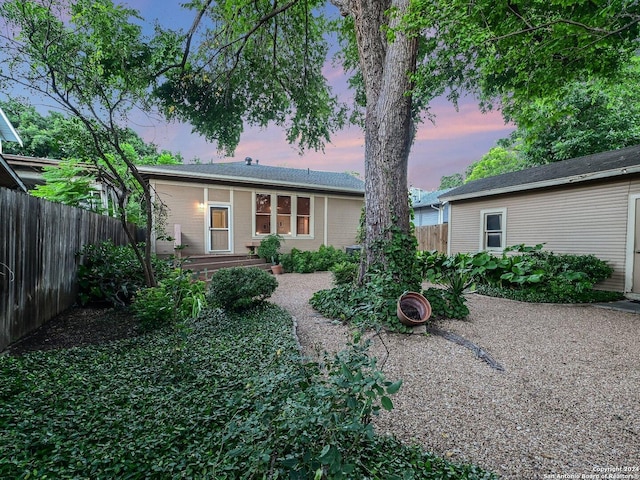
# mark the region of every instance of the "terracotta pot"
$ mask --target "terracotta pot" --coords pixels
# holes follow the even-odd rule
[[[419,293],[415,292],[407,292],[398,299],[397,306],[397,316],[401,323],[408,326],[416,326],[426,323],[430,316],[432,311],[431,306],[427,299]]]
[[[276,265],[272,265],[271,270],[271,271],[274,275],[278,275],[283,273],[283,266],[280,264]]]

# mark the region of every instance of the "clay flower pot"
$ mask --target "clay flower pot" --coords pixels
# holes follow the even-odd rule
[[[272,265],[271,267],[271,271],[274,275],[278,275],[283,273],[283,266],[280,264],[276,264],[278,265]]]
[[[415,292],[407,292],[400,296],[397,303],[397,316],[401,323],[407,326],[417,326],[426,323],[430,316],[432,311],[431,306],[427,299],[419,293]]]

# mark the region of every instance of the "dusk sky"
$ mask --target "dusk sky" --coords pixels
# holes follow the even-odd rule
[[[260,164],[343,172],[358,172],[364,179],[364,135],[359,128],[352,126],[336,134],[325,148],[324,153],[311,151],[300,156],[295,146],[287,144],[283,130],[276,127],[264,129],[246,129],[233,158],[218,157],[215,147],[196,134],[192,134],[189,125],[165,124],[148,119],[135,128],[148,141],[152,141],[162,148],[180,152],[187,162],[197,156],[202,162],[217,161],[242,160],[247,156],[260,160]],[[421,124],[409,158],[409,185],[426,190],[433,190],[438,188],[442,176],[464,171],[468,165],[480,159],[501,138],[507,137],[514,128],[505,124],[499,111],[484,115],[480,112],[474,99],[469,98],[461,101],[458,112],[445,98],[431,102],[432,111],[436,116],[435,125],[430,122]],[[192,21],[193,13],[179,9],[178,2],[158,2],[154,0],[129,0],[124,3],[138,10],[147,21],[157,20],[163,25],[169,17],[173,26],[183,26],[186,30]],[[347,103],[353,98],[346,86],[346,75],[342,72],[327,66],[324,71],[336,93]]]
[[[284,132],[276,126],[265,129],[249,128],[243,133],[238,147],[233,158],[219,157],[215,146],[191,131],[191,126],[180,124],[167,124],[161,118],[139,117],[128,124],[147,141],[154,143],[163,149],[181,153],[187,163],[196,157],[204,163],[223,161],[239,161],[248,156],[258,160],[265,165],[343,172],[358,172],[364,180],[364,135],[358,127],[352,126],[334,135],[330,144],[326,145],[324,153],[311,151],[299,156],[296,146],[287,144]],[[478,160],[501,138],[507,137],[514,127],[505,125],[500,113],[482,114],[477,107],[477,102],[470,98],[461,100],[458,111],[443,97],[431,103],[431,110],[436,116],[435,125],[430,122],[421,124],[409,158],[409,185],[426,190],[434,190],[438,188],[442,176],[457,173],[463,173],[467,166]],[[187,30],[193,20],[193,13],[182,9],[179,1],[127,0],[120,2],[139,11],[148,26],[156,20],[163,25]],[[327,66],[324,73],[335,91],[345,103],[350,103],[352,95],[346,87],[346,76],[343,72]]]

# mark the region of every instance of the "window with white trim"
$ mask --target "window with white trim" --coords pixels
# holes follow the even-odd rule
[[[256,236],[260,236],[275,233],[285,236],[311,236],[313,227],[313,197],[301,195],[288,195],[258,192],[254,194],[254,231]]]
[[[267,235],[271,233],[271,195],[269,194],[260,193],[255,195],[254,210],[255,208],[255,231],[257,235]]]
[[[481,210],[480,246],[479,250],[501,250],[505,247],[506,241],[506,208],[501,209],[487,210]]]

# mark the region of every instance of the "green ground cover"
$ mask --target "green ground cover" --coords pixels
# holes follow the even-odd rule
[[[381,408],[391,408],[391,396],[401,385],[384,379],[363,346],[357,345],[322,364],[301,362],[291,331],[291,317],[279,307],[268,304],[241,315],[227,315],[221,310],[212,310],[177,327],[164,328],[141,336],[104,345],[34,353],[18,357],[0,355],[0,478],[208,478],[215,479],[248,478],[357,478],[362,479],[495,478],[477,467],[451,463],[389,437],[374,434],[370,419]]]

